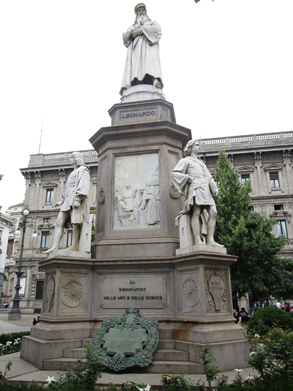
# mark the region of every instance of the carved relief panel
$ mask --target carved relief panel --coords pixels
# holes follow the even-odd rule
[[[135,229],[145,228],[150,229],[160,227],[160,195],[159,172],[159,158],[158,153],[143,154],[126,156],[120,156],[115,158],[115,183],[113,205],[114,203],[113,226],[114,230]]]
[[[44,304],[45,310],[44,312],[51,313],[53,313],[54,308],[55,304],[55,281],[56,277],[55,274],[47,274],[46,277],[46,281],[45,296],[44,300],[45,300]]]
[[[207,299],[207,313],[216,313],[227,312],[231,311],[231,297],[228,276],[228,269],[206,269],[204,273],[205,277],[205,288]]]

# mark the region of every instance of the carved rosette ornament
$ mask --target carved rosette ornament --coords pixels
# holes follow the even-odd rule
[[[187,278],[184,282],[182,286],[182,290],[183,302],[184,302],[186,306],[191,307],[195,306],[198,302],[199,298],[199,293],[198,284],[196,280],[192,278]]]
[[[104,321],[99,329],[93,339],[94,349],[100,352],[100,363],[105,366],[117,372],[135,366],[144,367],[150,365],[153,359],[153,354],[158,346],[159,336],[157,329],[158,325],[158,321],[154,319],[144,319],[140,317],[138,309],[128,309],[122,318],[110,318]]]
[[[99,203],[103,203],[105,200],[105,188],[106,187],[102,186],[99,191],[99,193],[98,197]]]
[[[84,287],[79,281],[75,280],[69,280],[63,287],[61,294],[61,300],[65,306],[73,308],[77,307],[83,302],[84,298]]]

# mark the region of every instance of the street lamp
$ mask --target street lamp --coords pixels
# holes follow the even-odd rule
[[[20,320],[21,318],[21,313],[19,307],[20,299],[19,292],[21,287],[20,283],[20,279],[23,273],[21,270],[22,266],[22,259],[23,253],[24,243],[26,228],[29,227],[37,229],[35,223],[30,223],[27,221],[27,217],[29,214],[29,207],[27,206],[26,205],[23,211],[24,218],[19,224],[19,228],[23,229],[22,241],[21,246],[20,257],[19,262],[18,271],[16,271],[17,278],[17,282],[15,288],[15,292],[16,290],[15,296],[13,300],[13,307],[11,311],[9,312],[8,316],[8,320]],[[21,233],[19,229],[18,228],[15,232],[15,239],[20,239],[21,235]],[[36,238],[37,236],[36,231],[31,237]]]

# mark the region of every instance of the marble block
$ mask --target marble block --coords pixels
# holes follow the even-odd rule
[[[48,255],[48,259],[52,259],[58,257],[58,256],[63,257],[82,258],[91,258],[91,254],[90,252],[80,251],[70,251],[66,249],[59,249],[56,251],[54,251]]]
[[[176,251],[176,255],[181,255],[190,253],[203,252],[215,253],[222,254],[227,254],[227,251],[225,247],[211,246],[203,244],[202,245],[198,245],[190,246],[183,248],[177,249]]]
[[[142,85],[137,85],[124,90],[122,95],[121,100],[122,103],[138,101],[150,100],[157,99],[162,99],[166,100],[165,95],[162,90],[151,85],[141,84]]]

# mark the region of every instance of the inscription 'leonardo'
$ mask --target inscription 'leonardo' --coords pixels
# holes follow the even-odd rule
[[[122,119],[134,118],[141,117],[145,117],[152,116],[156,115],[156,113],[153,109],[152,111],[135,112],[124,114],[122,114]]]

